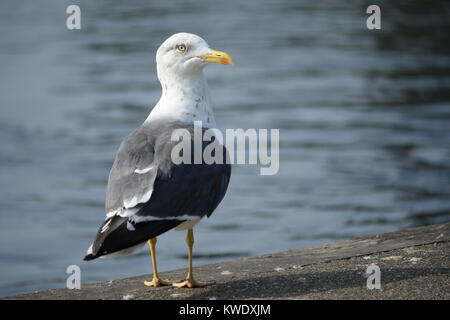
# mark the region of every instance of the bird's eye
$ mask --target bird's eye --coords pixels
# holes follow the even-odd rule
[[[182,44],[180,44],[176,46],[177,51],[181,52],[185,52],[187,49],[186,45]]]

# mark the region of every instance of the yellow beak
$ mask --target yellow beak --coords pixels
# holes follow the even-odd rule
[[[219,63],[227,65],[232,65],[234,64],[232,58],[227,53],[219,51],[213,50],[211,50],[211,54],[203,56],[200,56],[204,61],[209,62]]]

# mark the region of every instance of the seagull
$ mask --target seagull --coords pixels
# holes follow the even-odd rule
[[[201,123],[201,133],[208,129],[217,130],[214,115],[210,103],[210,95],[206,79],[203,73],[204,67],[210,63],[233,64],[232,59],[227,53],[210,49],[207,43],[199,36],[188,33],[177,33],[168,38],[159,48],[156,53],[157,73],[162,89],[161,97],[144,122],[123,140],[116,155],[108,180],[105,209],[106,216],[84,258],[88,261],[103,256],[112,256],[131,252],[142,243],[149,242],[153,272],[153,280],[144,282],[146,286],[156,287],[166,285],[191,288],[211,285],[216,282],[203,282],[193,279],[192,254],[194,239],[193,227],[203,218],[211,215],[225,196],[231,175],[231,167],[228,161],[208,163],[204,161],[175,163],[172,158],[172,152],[177,142],[172,141],[172,133],[177,130],[194,133]],[[156,237],[172,229],[187,230],[186,239],[188,250],[188,274],[184,281],[163,280],[158,276],[156,257]],[[211,140],[219,144],[226,155],[226,149],[219,137],[214,136]],[[203,141],[200,145],[203,151],[209,143]],[[188,143],[195,144],[193,134]]]

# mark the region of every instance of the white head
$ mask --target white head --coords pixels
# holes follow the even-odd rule
[[[161,80],[167,76],[175,76],[180,77],[193,75],[199,73],[210,62],[215,62],[225,64],[233,64],[231,57],[226,53],[210,49],[208,44],[200,37],[196,35],[188,33],[177,33],[168,38],[159,48],[156,55],[158,78]]]
[[[208,45],[203,39],[196,35],[188,33],[177,33],[168,38],[159,48],[156,55],[158,77],[161,83],[162,89],[162,95],[160,100],[147,119],[146,123],[154,119],[164,117],[176,118],[185,122],[202,121],[205,126],[214,126],[215,122],[213,113],[210,104],[209,91],[206,80],[202,72],[204,67],[209,63],[233,64],[231,57],[227,54],[223,52],[210,49]]]

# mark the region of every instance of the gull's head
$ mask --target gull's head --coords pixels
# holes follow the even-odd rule
[[[209,63],[234,64],[231,58],[227,53],[211,49],[205,41],[200,37],[196,35],[188,33],[177,33],[168,38],[159,48],[156,55],[157,67],[159,77],[163,74],[175,74],[180,76],[198,73],[200,71]]]

